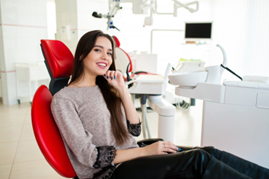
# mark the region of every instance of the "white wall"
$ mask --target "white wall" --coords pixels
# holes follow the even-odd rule
[[[47,0],[47,27],[48,35],[48,39],[55,39],[55,35],[57,31],[56,22],[56,13],[55,0]]]
[[[57,31],[56,38],[62,41],[68,46],[72,53],[74,53],[78,41],[82,35],[91,30],[98,29],[106,31],[106,19],[97,19],[92,17],[92,12],[95,11],[99,12],[103,11],[108,12],[108,0],[97,0],[99,1],[91,0],[55,0],[56,8],[56,17]]]
[[[108,1],[106,0],[97,0],[99,1],[93,0],[78,0],[77,9],[78,15],[77,19],[78,25],[77,34],[78,32],[78,39],[87,32],[91,30],[95,30],[98,29],[106,32],[106,24],[107,20],[105,19],[98,19],[93,17],[92,14],[94,11],[101,12],[108,12]]]
[[[2,86],[3,104],[8,105],[17,104],[17,93],[15,63],[18,62],[24,62],[43,61],[42,53],[40,53],[40,38],[47,38],[47,30],[46,7],[46,0],[28,0],[20,1],[0,0],[1,4],[0,10],[1,16],[1,30],[2,38],[0,38],[1,50],[0,62]]]

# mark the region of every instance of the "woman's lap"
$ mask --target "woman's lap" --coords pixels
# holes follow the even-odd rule
[[[168,176],[172,179],[175,174],[177,177],[184,176],[184,178],[195,178],[196,174],[201,176],[203,171],[200,171],[200,173],[193,173],[193,165],[199,157],[193,157],[199,153],[208,153],[198,148],[183,148],[182,146],[183,151],[175,154],[160,155],[144,157],[139,158],[123,163],[118,167],[114,173],[114,175],[117,179],[121,179],[126,178],[130,179],[134,178],[135,179],[139,178],[140,179],[144,178],[149,179],[151,178],[158,179],[164,178],[164,176]]]

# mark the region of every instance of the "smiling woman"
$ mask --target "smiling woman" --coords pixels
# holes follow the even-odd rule
[[[84,65],[83,76],[84,77],[75,83],[81,83],[83,80],[83,78],[89,78],[93,79],[92,80],[92,82],[95,86],[95,78],[99,75],[104,75],[110,66],[112,62],[112,45],[110,41],[105,37],[99,37],[96,39],[96,43],[93,48],[90,52],[83,60],[83,67]],[[90,85],[88,84],[82,84],[85,85]]]
[[[73,167],[77,175],[81,179],[99,179],[103,178],[114,179],[158,178],[162,177],[166,179],[181,178],[204,178],[211,179],[216,178],[220,179],[229,178],[269,178],[269,170],[244,160],[238,157],[211,147],[199,147],[191,148],[182,146],[180,148],[169,141],[160,141],[147,145],[139,146],[133,136],[139,136],[141,131],[141,123],[123,80],[122,73],[115,71],[114,54],[114,42],[110,36],[97,30],[86,33],[80,40],[76,50],[71,81],[68,86],[62,89],[53,96],[51,106],[51,110],[64,142],[67,153]]]

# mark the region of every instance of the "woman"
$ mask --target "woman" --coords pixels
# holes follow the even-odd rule
[[[269,178],[269,170],[225,152],[217,150],[212,147],[190,148],[181,147],[182,151],[174,144],[168,141],[159,141],[143,147],[139,147],[132,136],[136,136],[140,135],[141,127],[141,123],[137,114],[125,85],[121,74],[115,70],[114,53],[114,42],[110,36],[98,30],[86,33],[80,40],[76,48],[72,77],[69,85],[54,95],[51,107],[54,118],[62,136],[70,160],[79,179],[94,178],[139,179],[162,178],[170,179],[175,178],[212,178],[216,179],[227,178]]]

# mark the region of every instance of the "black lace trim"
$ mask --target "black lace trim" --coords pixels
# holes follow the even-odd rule
[[[142,142],[138,143],[140,142],[136,143],[140,146],[138,147],[143,147],[148,146],[144,143]]]
[[[94,165],[92,166],[97,169],[99,168],[102,168],[110,166],[112,166],[112,163],[116,155],[116,150],[114,146],[99,146],[101,147],[96,147],[98,152],[96,161]]]
[[[109,166],[102,169],[102,170],[95,174],[94,173],[93,179],[109,179],[111,178],[116,167],[114,166]]]
[[[140,135],[141,131],[141,122],[137,124],[132,124],[128,121],[130,120],[127,120],[127,125],[129,133],[133,135],[133,136],[137,136],[136,137]]]

